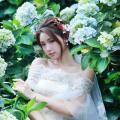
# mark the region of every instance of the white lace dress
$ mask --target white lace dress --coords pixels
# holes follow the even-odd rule
[[[99,116],[96,108],[90,94],[91,89],[94,83],[91,80],[82,78],[82,75],[68,72],[66,72],[61,69],[54,68],[52,69],[42,64],[39,64],[35,66],[31,68],[30,68],[27,80],[27,82],[32,89],[36,92],[41,94],[45,96],[50,96],[54,99],[59,99],[70,100],[76,97],[81,96],[85,96],[85,100],[81,102],[81,103],[76,110],[73,116],[74,117],[71,117],[65,116],[50,109],[46,108],[42,109],[41,111],[45,119],[46,120],[108,120],[106,119],[100,118],[100,116]]]

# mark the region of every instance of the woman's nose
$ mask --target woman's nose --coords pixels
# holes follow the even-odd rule
[[[52,51],[52,46],[48,44],[46,45],[46,49],[48,52]]]

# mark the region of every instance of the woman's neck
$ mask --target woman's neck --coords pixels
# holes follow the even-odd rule
[[[68,49],[66,49],[63,53],[62,57],[58,58],[60,59],[52,60],[53,64],[57,65],[58,66],[73,66],[77,64],[70,53]]]

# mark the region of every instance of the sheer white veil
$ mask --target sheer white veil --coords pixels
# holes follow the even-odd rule
[[[102,98],[101,92],[99,87],[98,82],[96,75],[95,74],[94,80],[94,84],[91,91],[91,94],[90,94],[92,98],[96,108],[99,115],[100,120],[108,120],[107,117],[105,108]],[[82,55],[75,55],[74,58],[78,63],[80,63]]]

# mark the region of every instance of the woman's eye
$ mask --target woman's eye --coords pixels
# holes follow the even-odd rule
[[[41,46],[45,46],[45,44],[41,44]]]
[[[52,39],[50,39],[49,42],[54,42],[54,40]]]

